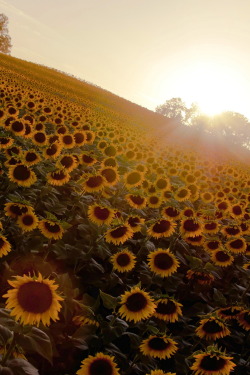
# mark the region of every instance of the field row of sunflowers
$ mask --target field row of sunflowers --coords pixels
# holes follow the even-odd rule
[[[228,375],[232,370],[236,374],[250,374],[250,289],[249,285],[250,253],[250,189],[249,166],[239,160],[226,158],[215,161],[192,149],[155,138],[148,125],[145,129],[130,116],[103,105],[98,106],[98,94],[95,102],[86,99],[85,84],[75,94],[66,76],[51,70],[47,81],[43,76],[44,68],[31,65],[28,73],[14,69],[12,58],[8,57],[0,71],[1,92],[0,103],[0,214],[0,299],[0,374],[107,375]]]

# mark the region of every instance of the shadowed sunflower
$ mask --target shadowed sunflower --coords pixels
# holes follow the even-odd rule
[[[214,280],[214,276],[210,273],[206,272],[194,271],[190,269],[187,272],[186,276],[189,280],[193,280],[198,282],[198,284],[203,285],[210,285]]]
[[[202,352],[202,353],[194,355],[195,361],[195,362],[190,369],[194,371],[194,375],[229,375],[232,369],[233,370],[236,365],[230,360],[234,358],[233,357],[229,357],[220,352],[214,353],[206,352]]]
[[[170,323],[177,321],[180,315],[181,317],[182,313],[181,307],[183,306],[183,305],[179,303],[172,298],[163,298],[165,299],[160,299],[156,301],[157,306],[155,311],[154,316],[155,317],[162,320],[172,322]]]
[[[32,210],[34,209],[30,206],[25,205],[20,203],[8,202],[9,203],[5,203],[4,207],[5,215],[9,217],[11,217],[15,219],[24,214],[25,213],[34,211]]]
[[[101,206],[97,204],[89,206],[88,211],[88,216],[91,221],[98,225],[106,224],[107,225],[111,223],[115,215],[115,214],[114,210],[108,207]]]
[[[233,239],[226,242],[225,245],[228,250],[236,254],[243,253],[245,252],[247,248],[247,244],[244,238],[235,238],[237,239]]]
[[[175,231],[176,223],[173,222],[175,221],[164,219],[160,219],[162,220],[159,220],[155,223],[150,226],[147,231],[149,235],[155,238],[167,237],[171,236],[174,232]]]
[[[68,172],[66,170],[62,170],[58,169],[58,170],[51,172],[47,174],[47,180],[49,184],[56,186],[61,186],[65,184],[70,180],[70,176]]]
[[[165,373],[167,372],[163,372],[163,370],[155,369],[157,370],[151,370],[151,372],[146,375],[176,375],[176,373],[169,372]]]
[[[148,263],[151,270],[153,272],[158,275],[162,277],[167,277],[169,276],[176,271],[179,265],[179,262],[174,255],[174,254],[171,253],[169,249],[157,249],[157,250],[150,252],[148,256]]]
[[[226,267],[232,264],[234,260],[234,257],[227,252],[219,249],[220,250],[216,250],[211,253],[211,258],[214,263],[215,264],[222,267]]]
[[[101,176],[104,177],[105,181],[105,185],[109,186],[113,186],[114,185],[118,182],[119,178],[118,170],[115,168],[111,167],[107,167],[100,170],[100,172]]]
[[[28,212],[28,213],[23,214],[17,218],[17,224],[21,227],[23,231],[30,231],[34,229],[38,226],[38,221],[39,221],[36,215],[32,212]]]
[[[133,216],[135,215],[131,216],[126,220],[126,223],[130,226],[133,231],[133,232],[137,232],[141,230],[141,226],[143,225],[145,219],[144,219],[139,216]]]
[[[182,202],[189,199],[191,195],[191,191],[187,188],[183,187],[181,187],[175,191],[174,196],[174,197],[177,201]]]
[[[129,225],[125,224],[123,225],[121,225],[113,229],[108,230],[105,235],[105,238],[108,243],[112,243],[116,245],[122,244],[127,240],[133,237],[134,232],[133,231]]]
[[[75,373],[78,375],[119,375],[119,372],[117,368],[117,364],[114,361],[114,357],[112,356],[106,355],[100,352],[101,353],[98,353],[94,356],[89,356],[83,360],[81,364],[81,368]]]
[[[225,320],[229,320],[237,318],[238,316],[242,311],[242,307],[238,306],[230,306],[228,307],[224,307],[217,310],[217,314]]]
[[[195,218],[189,218],[181,221],[180,231],[183,236],[192,237],[194,237],[199,235],[202,233],[203,227],[201,223]]]
[[[216,339],[224,337],[230,334],[229,330],[223,321],[216,317],[211,317],[206,319],[202,319],[199,326],[196,330],[196,334],[201,338],[205,338],[207,340],[216,340]]]
[[[90,175],[85,177],[87,177],[83,184],[83,188],[88,192],[96,192],[101,190],[106,186],[106,182],[105,178],[101,175]]]
[[[219,230],[219,226],[217,222],[215,221],[212,221],[204,223],[204,233],[212,234],[216,234]]]
[[[37,179],[37,178],[34,172],[27,167],[26,165],[22,164],[18,164],[9,167],[8,178],[9,176],[10,181],[17,183],[19,186],[28,187],[35,183]]]
[[[110,259],[113,265],[113,268],[121,273],[131,271],[134,267],[136,262],[135,260],[136,258],[132,252],[127,249],[125,249],[117,253],[110,257]]]
[[[41,322],[45,325],[50,325],[50,318],[54,321],[58,320],[58,314],[61,308],[59,301],[63,301],[63,298],[57,294],[56,290],[58,286],[54,284],[54,281],[47,278],[43,278],[40,272],[37,277],[33,277],[25,275],[23,276],[16,276],[14,281],[7,281],[14,288],[9,290],[3,297],[7,299],[6,304],[6,308],[11,309],[10,315],[15,317],[15,321],[20,321],[21,324],[25,325],[29,324],[38,326]]]
[[[74,316],[72,320],[75,325],[78,326],[92,326],[90,325],[94,326],[99,327],[99,325],[98,321],[91,319],[85,316],[77,315],[75,316]]]
[[[248,270],[250,270],[250,263],[247,263],[243,264],[243,269]]]
[[[249,309],[247,310],[243,310],[237,317],[238,322],[240,326],[242,326],[245,330],[249,331],[250,329],[250,311]]]
[[[119,309],[119,314],[128,321],[132,321],[137,322],[150,317],[154,313],[156,306],[151,297],[148,293],[138,287],[133,287],[130,291],[126,291],[121,297],[121,305],[122,305]]]
[[[147,202],[145,197],[142,196],[138,194],[137,195],[131,194],[127,194],[125,197],[125,198],[131,207],[135,208],[140,209],[145,207]]]
[[[28,166],[30,166],[34,165],[38,163],[42,160],[39,154],[34,150],[30,150],[24,152],[23,157],[23,163]]]
[[[141,345],[140,346],[140,350],[144,355],[156,358],[164,359],[166,358],[170,358],[178,349],[177,344],[174,340],[169,337],[165,336],[160,336],[152,335],[147,338],[148,339],[143,340]]]
[[[73,155],[67,154],[63,154],[59,159],[56,165],[60,168],[64,167],[67,172],[71,172],[73,170],[77,167],[78,163],[76,159]]]
[[[61,239],[63,235],[64,231],[62,227],[57,223],[49,220],[44,219],[39,222],[38,226],[42,234],[46,237],[50,239]]]
[[[177,220],[181,217],[181,213],[176,207],[172,206],[166,206],[168,207],[164,207],[161,211],[161,214],[165,217],[173,220]]]
[[[8,254],[11,250],[11,246],[9,242],[6,238],[5,236],[1,235],[0,236],[0,259],[3,256]]]

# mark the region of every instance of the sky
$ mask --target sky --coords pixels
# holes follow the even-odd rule
[[[193,102],[197,102],[202,111],[210,115],[227,110],[238,112],[250,119],[250,0],[0,0],[0,13],[6,14],[9,19],[9,34],[12,40],[12,56],[58,69],[90,82],[144,107],[154,110],[157,106],[174,97],[180,97],[189,106]]]

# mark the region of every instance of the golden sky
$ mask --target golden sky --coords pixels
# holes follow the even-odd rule
[[[181,97],[188,105],[196,101],[204,111],[213,114],[227,109],[241,113],[250,119],[250,0],[70,0],[0,0],[0,11],[9,17],[9,33],[12,39],[12,55],[30,61],[35,62],[67,72],[99,86],[131,101],[153,110],[158,105],[173,97]]]

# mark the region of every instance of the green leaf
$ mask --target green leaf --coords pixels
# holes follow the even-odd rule
[[[13,374],[18,375],[39,375],[39,373],[37,369],[30,363],[26,360],[22,359],[19,359],[15,358],[17,359],[8,360],[6,364],[12,371]]]
[[[214,291],[213,298],[214,302],[220,306],[225,306],[227,303],[227,301],[223,294],[217,289],[215,288],[213,289]]]
[[[100,290],[100,296],[102,300],[104,306],[109,309],[115,309],[117,305],[118,300],[117,299],[117,298],[105,293]]]
[[[209,262],[207,262],[204,267],[204,269],[210,272],[215,271],[217,271],[217,267],[211,263]]]
[[[191,257],[193,256],[186,255],[186,257],[189,261],[190,263],[190,267],[193,269],[202,267],[202,260],[196,257]]]
[[[32,352],[36,352],[46,359],[51,363],[52,363],[52,348],[50,339],[48,335],[43,331],[35,327],[32,327],[32,328],[29,332],[25,334],[21,334],[17,336],[17,343],[25,350],[23,351]]]
[[[11,331],[7,328],[1,325],[0,326],[0,340],[1,346],[3,346],[11,339],[13,335]]]

